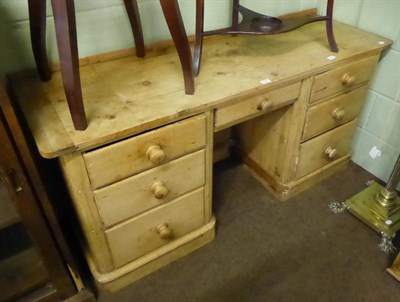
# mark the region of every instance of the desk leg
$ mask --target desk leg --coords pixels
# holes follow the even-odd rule
[[[184,26],[182,18],[177,0],[159,0],[168,26],[176,48],[180,59],[181,64],[184,77],[185,93],[192,95],[194,92],[194,78],[192,70],[192,59],[190,47],[189,43]]]
[[[74,3],[74,1],[68,0],[51,0],[55,23],[58,49],[59,53],[62,77],[67,100],[74,126],[76,130],[85,130],[87,127],[87,123],[82,96],[79,68],[79,61],[77,44],[76,25]]]
[[[136,51],[136,55],[139,57],[144,57],[145,55],[145,51],[144,42],[141,23],[140,16],[138,8],[137,0],[124,0],[125,7],[128,15],[132,30],[134,37]]]
[[[46,50],[46,0],[28,0],[29,14],[30,25],[31,43],[33,52],[39,75],[42,81],[49,81],[51,78]]]

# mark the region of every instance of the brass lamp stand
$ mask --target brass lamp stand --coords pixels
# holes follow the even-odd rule
[[[337,202],[333,202],[328,205],[333,212],[338,213],[347,210],[369,226],[381,234],[382,239],[379,245],[380,249],[385,252],[392,252],[396,250],[391,240],[395,237],[397,231],[400,230],[400,198],[397,194],[396,187],[400,180],[400,154],[393,169],[393,170],[385,187],[383,187],[373,180],[369,186],[369,187],[342,203]]]

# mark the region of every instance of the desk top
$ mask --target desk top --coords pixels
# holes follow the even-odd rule
[[[71,120],[62,84],[60,72],[56,72],[50,82],[42,84],[34,72],[24,72],[12,76],[11,83],[32,132],[41,155],[47,158],[51,158],[75,151],[91,149],[183,118],[234,102],[246,96],[293,82],[360,58],[379,53],[384,48],[390,46],[391,41],[373,34],[336,22],[334,26],[335,35],[339,48],[339,53],[331,53],[328,46],[324,22],[317,22],[285,34],[264,36],[218,36],[205,39],[200,75],[195,79],[196,89],[195,94],[191,96],[184,94],[183,79],[178,56],[173,47],[162,49],[141,60],[133,56],[97,63],[90,63],[80,68],[84,102],[89,125],[85,131],[75,131]],[[267,79],[272,82],[265,84],[259,82]],[[332,55],[337,56],[332,61],[327,58]]]

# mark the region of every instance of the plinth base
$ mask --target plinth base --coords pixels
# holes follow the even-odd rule
[[[355,216],[369,226],[379,233],[386,235],[391,237],[395,235],[398,230],[400,230],[400,211],[395,211],[392,215],[386,216],[382,215],[378,204],[375,199],[375,196],[379,193],[382,188],[383,187],[374,181],[370,186],[351,198],[345,201],[345,204],[348,210]],[[397,201],[399,198],[397,196]]]

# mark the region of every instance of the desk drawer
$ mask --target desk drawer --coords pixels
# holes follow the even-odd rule
[[[204,189],[200,188],[195,191],[185,195],[167,204],[149,211],[139,216],[114,227],[105,232],[115,267],[119,267],[182,236],[204,225]]]
[[[303,136],[303,140],[308,139],[335,127],[345,123],[355,118],[359,115],[367,93],[368,87],[365,85],[361,87],[344,94],[310,107],[307,113]]]
[[[356,62],[339,67],[314,77],[314,82],[310,102],[313,103],[328,96],[348,90],[360,84],[368,81],[371,77],[376,64],[380,56],[376,55]]]
[[[205,146],[205,142],[206,122],[205,115],[200,115],[148,132],[134,137],[108,146],[97,150],[85,153],[84,157],[92,187],[96,189],[123,179],[145,170],[179,157],[199,149]]]
[[[293,84],[280,88],[260,94],[254,95],[231,105],[217,109],[215,115],[215,130],[217,131],[265,113],[290,104],[294,102],[299,97],[301,84],[302,83],[298,82]]]
[[[351,141],[355,128],[357,124],[357,120],[353,120],[353,121],[338,127],[328,132],[301,144],[300,149],[299,161],[296,172],[295,178],[297,179],[302,177],[311,172],[344,156],[350,152]]]
[[[94,191],[97,205],[105,228],[109,227],[134,216],[147,210],[166,203],[178,197],[204,185],[205,181],[205,151],[201,150],[185,156],[131,177],[98,190]]]

